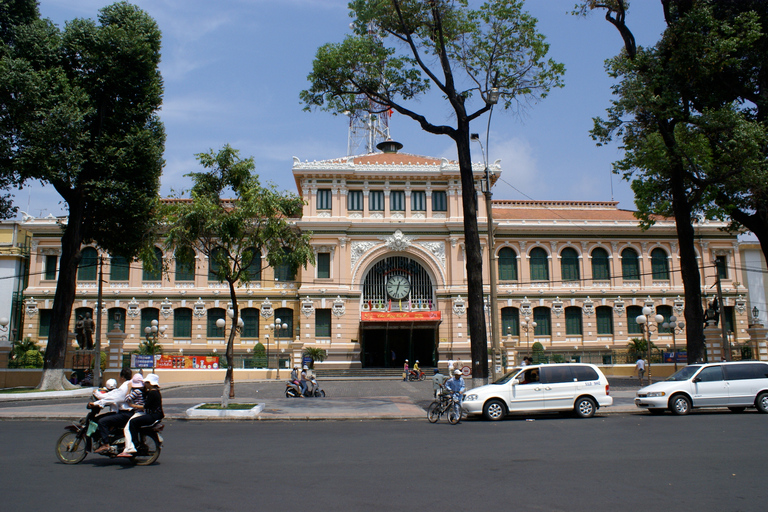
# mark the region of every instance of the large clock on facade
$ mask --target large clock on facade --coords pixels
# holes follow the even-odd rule
[[[394,299],[402,299],[408,296],[411,286],[409,280],[403,276],[391,276],[386,283],[386,290],[389,296]]]

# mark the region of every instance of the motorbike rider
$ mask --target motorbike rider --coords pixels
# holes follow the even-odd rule
[[[129,431],[130,437],[126,436],[125,450],[117,457],[129,457],[136,453],[132,440],[138,438],[138,431],[142,426],[151,425],[164,417],[162,405],[162,397],[159,388],[159,377],[153,373],[146,377],[144,381],[144,403],[135,407],[141,410],[142,414],[131,418],[126,427]]]
[[[94,396],[97,400],[88,404],[89,409],[95,406],[103,407],[110,407],[111,412],[98,417],[97,422],[102,446],[96,449],[94,453],[101,453],[109,449],[109,433],[111,428],[122,428],[131,416],[130,409],[125,403],[125,398],[129,390],[132,376],[130,368],[123,368],[120,373],[119,378],[121,382],[120,386],[107,392],[103,392],[98,390],[94,391]]]
[[[461,410],[462,394],[465,390],[465,384],[461,370],[454,370],[454,379],[448,379],[445,384],[445,388],[449,390],[453,396],[455,408],[460,416]]]
[[[418,380],[420,374],[419,361],[420,360],[416,360],[410,373],[415,376],[416,380]]]

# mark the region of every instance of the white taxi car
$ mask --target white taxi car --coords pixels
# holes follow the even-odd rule
[[[609,384],[602,372],[595,365],[578,363],[562,363],[524,366],[515,368],[493,383],[466,391],[463,397],[463,409],[470,415],[482,415],[489,420],[499,420],[510,413],[551,412],[573,411],[579,417],[592,417],[598,408],[612,405],[613,400],[609,393]]]
[[[740,361],[690,365],[683,368],[665,380],[642,388],[636,392],[635,404],[640,408],[659,415],[668,409],[674,414],[681,415],[689,413],[692,408],[707,407],[727,407],[735,412],[742,412],[748,407],[756,407],[759,412],[768,413],[768,363],[756,361]]]

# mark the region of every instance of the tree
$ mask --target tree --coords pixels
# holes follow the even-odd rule
[[[625,158],[615,163],[614,170],[632,182],[642,226],[649,227],[658,215],[675,217],[680,247],[680,265],[685,288],[688,362],[700,361],[704,355],[701,281],[694,245],[694,225],[700,217],[731,219],[733,230],[747,225],[758,237],[765,253],[768,248],[768,203],[765,186],[768,175],[766,171],[766,126],[762,120],[758,103],[766,103],[759,91],[764,91],[763,63],[768,42],[760,21],[768,21],[768,11],[765,4],[748,0],[723,3],[706,0],[667,0],[662,3],[668,27],[656,46],[613,58],[607,66],[610,75],[620,81],[614,88],[615,99],[608,111],[608,120],[596,119],[592,136],[602,144],[621,137],[626,152]],[[587,2],[587,7],[608,7]]]
[[[190,173],[193,183],[190,200],[171,201],[164,205],[162,216],[166,231],[166,248],[176,252],[177,264],[194,265],[194,249],[206,256],[217,279],[228,284],[232,309],[230,330],[226,349],[227,367],[221,406],[226,407],[229,398],[234,398],[235,392],[233,373],[234,353],[234,340],[239,318],[237,286],[245,284],[261,272],[261,255],[266,251],[266,260],[269,266],[288,265],[294,272],[314,259],[309,233],[300,233],[293,220],[300,215],[304,204],[301,198],[291,193],[278,191],[274,186],[262,187],[253,171],[255,167],[252,158],[240,159],[238,151],[227,145],[223,149],[196,155],[200,163],[207,171]],[[223,195],[231,192],[235,196],[226,200]]]
[[[98,26],[93,20],[73,19],[62,32],[49,21],[40,19],[34,0],[8,0],[2,6],[20,15],[0,27],[3,38],[0,59],[0,185],[10,182],[21,185],[32,179],[54,186],[66,204],[69,216],[63,226],[61,261],[40,389],[61,389],[64,385],[63,367],[82,244],[93,243],[114,255],[134,259],[147,244],[151,230],[163,161],[164,131],[157,115],[161,103],[162,81],[158,68],[160,57],[160,32],[154,20],[138,8],[123,1],[101,9]]]
[[[461,179],[469,305],[468,312],[474,378],[488,379],[485,318],[483,312],[482,260],[477,220],[476,182],[472,172],[470,142],[470,123],[492,108],[491,90],[498,90],[504,108],[521,107],[524,102],[545,97],[551,88],[561,86],[562,65],[545,58],[549,47],[541,34],[536,31],[536,19],[524,12],[521,0],[490,0],[477,9],[469,8],[467,0],[354,0],[349,3],[354,33],[338,44],[329,43],[319,48],[309,75],[310,88],[300,93],[306,109],[321,108],[336,113],[357,113],[369,111],[373,102],[379,112],[393,110],[414,120],[428,133],[449,136],[456,144]],[[410,104],[429,90],[434,85],[450,107],[454,126],[443,124],[411,109]]]

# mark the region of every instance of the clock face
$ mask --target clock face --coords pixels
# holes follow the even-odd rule
[[[409,295],[410,289],[410,283],[406,277],[402,276],[393,276],[386,282],[386,290],[390,297],[394,299],[402,299]]]

